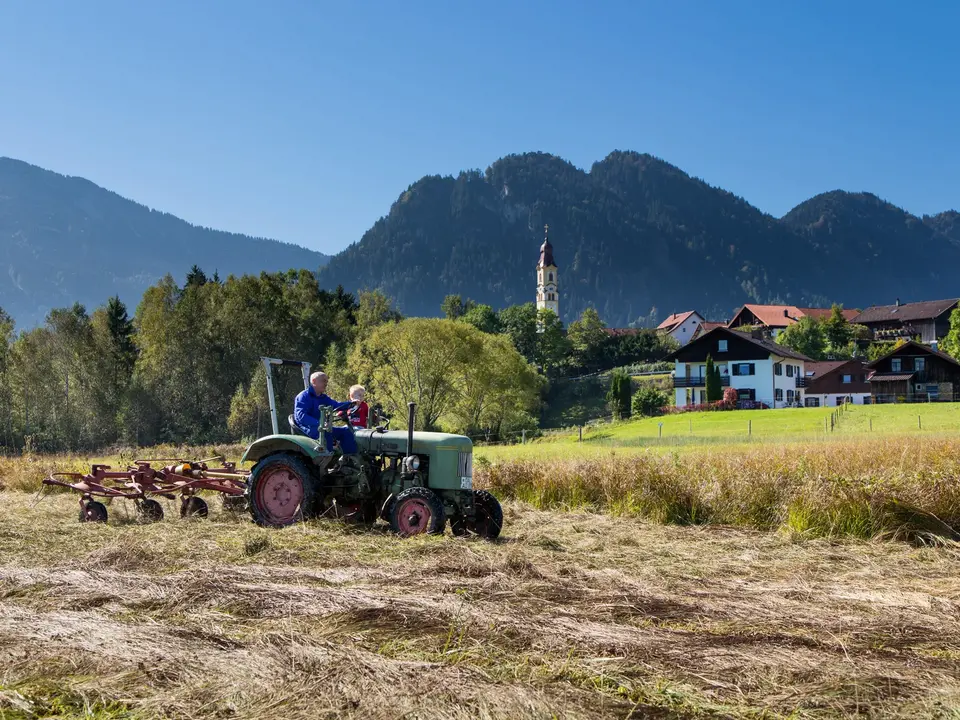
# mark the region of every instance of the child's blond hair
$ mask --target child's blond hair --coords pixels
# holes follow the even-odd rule
[[[352,400],[358,399],[363,400],[365,396],[365,388],[360,385],[354,385],[349,388],[349,398]],[[359,394],[359,398],[354,396]]]

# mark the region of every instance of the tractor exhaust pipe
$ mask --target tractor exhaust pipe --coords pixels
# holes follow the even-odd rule
[[[411,456],[413,453],[413,441],[415,418],[416,403],[412,402],[408,402],[408,423],[407,446],[407,456]]]

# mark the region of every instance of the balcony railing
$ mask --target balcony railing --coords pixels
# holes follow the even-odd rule
[[[806,388],[808,385],[808,381],[806,377],[798,376],[795,379],[795,388]]]
[[[706,386],[706,376],[701,376],[697,375],[688,377],[682,376],[674,378],[674,388],[697,388]],[[720,378],[721,387],[729,387],[730,383],[730,379],[728,375],[721,375]]]

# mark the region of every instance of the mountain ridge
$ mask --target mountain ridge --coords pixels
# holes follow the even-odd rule
[[[25,329],[41,323],[49,309],[79,302],[91,309],[116,294],[134,309],[146,288],[168,272],[181,281],[193,263],[222,276],[305,267],[316,271],[329,259],[326,255],[289,243],[218,230],[194,224],[125,197],[81,177],[64,175],[17,159],[4,157],[0,159],[0,278],[0,305]]]
[[[950,242],[940,227],[960,230],[948,210],[927,223],[872,194],[832,191],[802,202],[779,218],[760,210],[741,197],[692,176],[659,157],[617,149],[584,170],[553,154],[534,152],[502,156],[484,171],[470,170],[455,176],[429,176],[412,183],[360,239],[336,255],[319,276],[328,287],[335,279],[347,289],[378,288],[395,298],[402,312],[437,315],[443,295],[454,292],[497,306],[533,300],[535,257],[547,223],[559,267],[562,320],[569,322],[591,303],[611,325],[652,324],[674,311],[695,308],[720,320],[744,302],[778,302],[808,306],[826,305],[835,300],[854,307],[886,300],[885,284],[899,284],[899,296],[955,295],[951,282],[939,269],[960,260],[959,242]],[[918,256],[922,271],[902,271],[903,247]],[[872,275],[865,280],[848,277],[858,263],[868,265]],[[859,257],[868,248],[869,258]]]
[[[192,264],[222,276],[305,267],[317,272],[320,283],[329,290],[341,283],[347,291],[380,288],[407,314],[438,316],[443,295],[455,292],[497,308],[534,299],[534,265],[547,223],[559,266],[562,319],[567,323],[592,304],[610,325],[653,325],[672,312],[695,308],[712,319],[725,319],[744,302],[774,302],[816,307],[838,301],[849,307],[885,302],[892,296],[924,298],[957,294],[945,269],[960,261],[960,214],[953,210],[921,218],[870,193],[833,190],[806,199],[779,218],[653,155],[616,149],[584,170],[550,152],[507,154],[483,170],[471,169],[452,175],[426,175],[411,183],[360,238],[331,258],[298,245],[202,227],[131,200],[81,177],[63,175],[13,158],[0,158],[0,302],[22,328],[41,323],[47,310],[80,301],[91,309],[115,293],[134,308],[145,288],[168,272],[181,281]]]

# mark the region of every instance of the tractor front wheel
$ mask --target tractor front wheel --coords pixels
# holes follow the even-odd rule
[[[401,492],[393,502],[390,514],[391,529],[404,538],[423,533],[432,534],[442,534],[444,529],[446,520],[443,504],[437,495],[427,488],[421,487],[412,487]]]
[[[283,453],[269,456],[257,463],[250,475],[247,487],[247,500],[254,522],[261,526],[276,527],[288,526],[305,518],[313,504],[316,487],[314,477],[302,459],[292,454]]]
[[[488,540],[495,540],[500,534],[503,523],[503,513],[499,501],[490,493],[486,491],[473,491],[473,501],[475,513],[473,520],[468,522],[462,515],[451,522],[451,527],[454,535],[462,536],[470,532]]]

